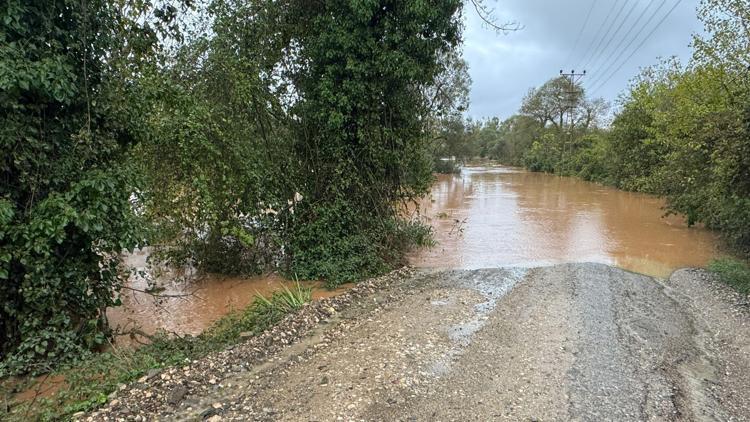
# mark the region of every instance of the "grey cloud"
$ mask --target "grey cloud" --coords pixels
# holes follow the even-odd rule
[[[596,1],[589,21],[575,49],[574,44],[593,0],[554,1],[532,0],[490,0],[485,3],[494,9],[498,22],[517,21],[524,26],[523,30],[505,35],[495,33],[485,27],[472,8],[467,7],[465,14],[464,53],[473,82],[471,90],[471,105],[466,115],[476,118],[495,116],[505,118],[515,113],[528,89],[540,85],[563,69],[567,72],[574,68],[579,71],[588,46],[597,44],[599,39],[594,37],[608,13],[613,10],[610,21],[625,1],[626,5],[618,19],[622,20],[634,4],[635,9],[606,50],[593,59],[586,78],[591,82],[604,71],[602,62],[627,32],[645,7],[650,7],[636,29],[646,21],[663,0],[616,0]],[[674,11],[635,54],[596,94],[611,102],[627,88],[628,81],[638,74],[640,68],[657,63],[659,57],[678,56],[684,63],[689,59],[691,52],[689,46],[692,34],[701,31],[701,26],[696,17],[697,0],[682,0]],[[626,56],[678,0],[664,0],[664,5],[622,58]],[[636,34],[634,29],[623,46]],[[619,20],[613,24],[612,31],[619,25]]]

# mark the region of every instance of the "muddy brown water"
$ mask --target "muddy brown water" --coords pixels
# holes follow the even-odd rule
[[[718,237],[714,232],[696,227],[688,227],[681,216],[665,216],[664,201],[651,195],[627,192],[577,179],[496,166],[464,167],[460,175],[439,175],[430,196],[421,202],[421,214],[434,228],[438,246],[430,250],[422,250],[411,255],[410,261],[414,266],[470,269],[509,266],[527,267],[568,262],[595,262],[613,265],[632,271],[658,277],[666,277],[677,268],[704,265],[718,255]]]
[[[141,250],[125,257],[125,264],[134,274],[121,294],[122,305],[108,310],[109,325],[122,331],[130,331],[133,327],[150,335],[160,329],[168,333],[197,335],[217,320],[235,310],[242,310],[250,304],[256,295],[270,296],[274,291],[282,290],[285,286],[294,289],[294,282],[275,274],[270,274],[252,277],[236,277],[213,274],[199,274],[166,270],[161,274],[153,275],[147,263],[149,250]],[[345,292],[349,285],[344,285],[334,290],[328,290],[319,282],[301,282],[312,289],[313,300],[333,296]],[[149,286],[147,279],[143,274],[156,278],[155,285],[164,290],[158,292],[158,299],[146,292]],[[128,336],[119,336],[118,343],[133,344],[135,340]]]
[[[704,265],[717,254],[717,236],[708,230],[687,227],[683,219],[675,216],[663,218],[663,201],[652,196],[626,192],[574,179],[497,166],[465,167],[459,175],[439,175],[429,196],[422,200],[416,216],[433,225],[438,246],[416,251],[409,256],[410,264],[421,267],[469,269],[508,266],[534,266],[568,262],[599,262],[658,277],[667,277],[675,268]],[[188,295],[155,301],[150,295],[127,289],[122,292],[123,306],[109,311],[110,325],[125,328],[138,327],[148,334],[160,329],[179,334],[197,334],[233,309],[242,309],[250,303],[255,294],[269,294],[289,282],[276,275],[247,278],[166,273],[158,276],[165,295]],[[145,269],[147,252],[141,251],[126,258],[129,265],[140,270]],[[317,283],[313,283],[315,298],[340,294],[346,287],[330,292]],[[128,286],[143,291],[147,286],[143,278],[134,277]]]

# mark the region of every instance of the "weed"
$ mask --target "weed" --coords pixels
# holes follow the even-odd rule
[[[723,258],[712,261],[707,268],[718,275],[721,281],[737,290],[741,293],[746,294],[750,294],[750,265],[746,262],[741,260],[730,258]]]

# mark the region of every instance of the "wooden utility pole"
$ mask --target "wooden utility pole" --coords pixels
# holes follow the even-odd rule
[[[566,92],[567,96],[568,126],[568,140],[572,141],[574,125],[574,115],[578,100],[577,96],[578,92],[577,85],[586,74],[586,69],[581,74],[572,69],[570,73],[566,73],[562,70],[560,70],[560,76],[565,77],[569,83],[569,88]],[[561,153],[561,165],[564,164],[565,151],[567,143],[564,140]],[[562,129],[564,130],[564,124]]]

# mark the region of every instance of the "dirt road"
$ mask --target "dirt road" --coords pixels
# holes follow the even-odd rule
[[[237,367],[258,345],[243,345],[232,351],[164,373],[123,392],[91,419],[264,420],[313,421],[346,420],[389,420],[422,421],[445,420],[582,421],[691,420],[750,421],[750,319],[741,298],[696,270],[679,270],[668,280],[659,280],[598,264],[570,264],[534,269],[496,269],[422,273],[396,281],[371,294],[359,293],[346,306],[331,302],[342,311],[334,313],[326,302],[318,306],[330,310],[327,320],[288,332],[301,338],[291,346],[279,348],[254,363]],[[232,365],[233,371],[213,370]]]

